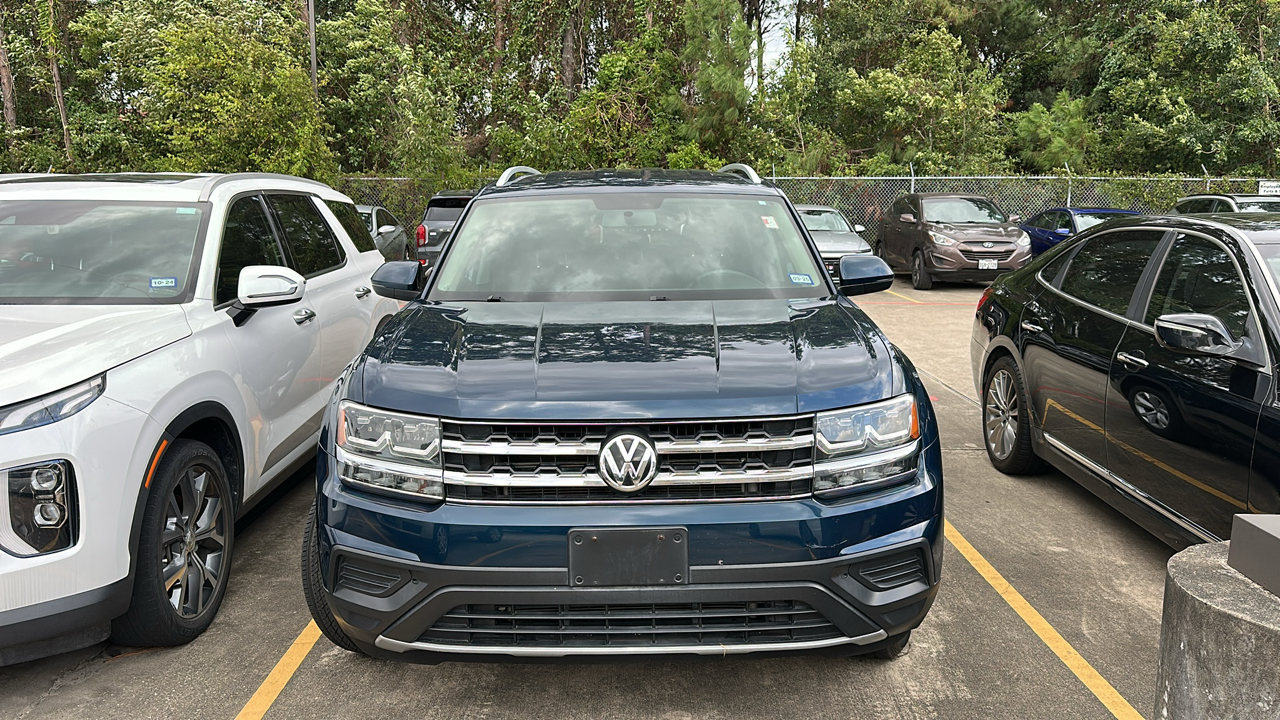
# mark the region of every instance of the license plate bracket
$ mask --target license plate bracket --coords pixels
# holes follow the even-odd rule
[[[980,270],[993,270],[998,269],[998,259],[978,259],[978,266]]]
[[[583,588],[598,587],[683,585],[688,583],[688,534],[684,527],[663,527],[659,528],[596,529],[590,528],[571,529],[568,535],[570,586]]]

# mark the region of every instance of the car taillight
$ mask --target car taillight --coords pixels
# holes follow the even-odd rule
[[[424,225],[420,224],[416,230],[416,238],[417,246],[421,247],[426,245],[427,237],[427,230]]]

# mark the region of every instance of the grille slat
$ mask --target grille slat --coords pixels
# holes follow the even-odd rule
[[[442,420],[442,456],[447,497],[453,501],[491,503],[556,503],[679,502],[780,499],[811,494],[814,453],[814,416],[795,417],[622,423],[483,423]],[[639,493],[623,493],[610,488],[596,473],[600,444],[615,431],[625,428],[645,433],[654,442],[659,458],[659,473],[649,487]]]
[[[859,574],[872,585],[879,589],[889,589],[910,583],[924,578],[925,568],[923,557],[916,551],[906,555],[897,555],[887,559],[882,563],[871,564],[865,565],[858,570]]]
[[[785,643],[842,637],[842,633],[820,613],[804,603],[795,601],[766,601],[636,605],[462,605],[454,608],[420,636],[420,641],[440,644],[500,647],[539,646],[681,646],[705,644]]]
[[[1011,258],[1015,251],[1011,249],[1003,250],[979,250],[962,248],[958,251],[966,260],[975,261],[985,259],[994,259],[998,261],[1005,261]]]

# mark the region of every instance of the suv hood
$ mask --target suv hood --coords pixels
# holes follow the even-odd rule
[[[5,305],[0,317],[0,406],[28,400],[73,385],[191,334],[183,310],[177,305],[98,306],[92,305]]]
[[[1019,237],[1022,231],[1018,225],[1010,223],[998,224],[956,224],[931,222],[926,224],[926,228],[955,238],[962,241],[979,241],[984,240],[1007,241],[1014,241]]]
[[[843,299],[797,301],[767,300],[572,303],[426,303],[409,306],[369,349],[352,388],[352,397],[373,406],[413,413],[460,418],[589,420],[594,419],[752,416],[791,414],[871,402],[890,396],[903,378],[894,379],[896,363],[879,329],[859,310]]]
[[[824,257],[839,256],[847,254],[866,253],[871,251],[869,244],[859,234],[852,232],[810,231],[820,253]]]

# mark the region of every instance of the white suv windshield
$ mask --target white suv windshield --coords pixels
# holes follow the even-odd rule
[[[820,297],[829,294],[823,276],[783,202],[775,198],[720,194],[682,194],[651,191],[503,198],[478,201],[464,220],[442,264],[431,298],[445,300],[489,299],[505,301],[699,299]]]
[[[181,302],[188,297],[193,275],[193,260],[205,212],[202,204],[64,200],[24,200],[0,202],[0,303],[148,303]]]

